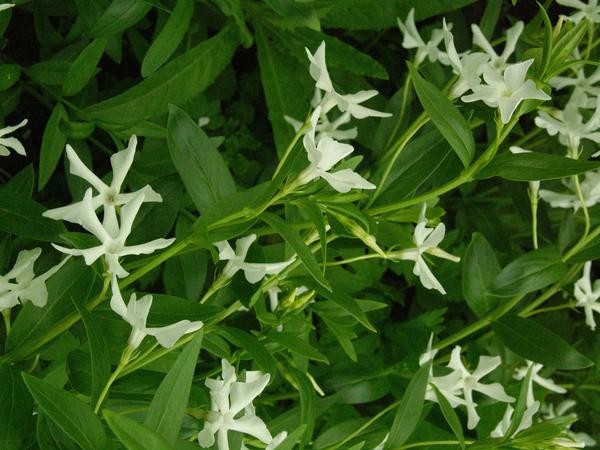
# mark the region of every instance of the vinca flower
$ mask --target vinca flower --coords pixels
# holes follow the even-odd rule
[[[414,231],[413,242],[417,247],[400,251],[394,253],[394,257],[403,260],[410,260],[415,261],[413,272],[420,280],[423,286],[427,289],[434,289],[443,294],[447,292],[436,278],[428,266],[423,256],[426,253],[455,262],[459,262],[460,258],[450,254],[438,247],[444,238],[445,234],[445,226],[442,222],[436,226],[435,229],[427,227],[427,220],[425,216],[426,208],[426,204],[423,204],[419,219]]]
[[[83,256],[87,265],[92,265],[99,257],[104,256],[110,273],[120,278],[130,274],[120,265],[119,258],[130,255],[150,254],[157,250],[162,249],[170,245],[175,239],[157,239],[140,245],[127,246],[125,242],[131,232],[134,220],[145,198],[145,191],[138,191],[130,202],[121,207],[120,225],[115,234],[111,234],[98,219],[93,202],[92,189],[88,188],[80,205],[79,217],[82,227],[92,234],[100,241],[100,245],[85,249],[72,249],[52,244],[58,251],[76,256]]]
[[[523,415],[519,424],[510,437],[513,437],[521,431],[530,428],[533,423],[533,417],[539,411],[540,405],[540,401],[535,401],[528,405]],[[504,416],[491,433],[490,436],[496,438],[508,437],[506,435],[512,423],[513,417],[514,409],[511,405],[507,405]]]
[[[541,410],[543,419],[546,420],[550,420],[559,417],[570,416],[576,420],[577,418],[577,414],[573,412],[567,412],[576,405],[576,401],[569,399],[560,402],[556,407],[552,403],[542,404]],[[582,432],[575,432],[570,430],[571,424],[565,430],[565,434],[571,439],[571,447],[580,448],[596,446],[596,441],[586,433]],[[573,443],[577,443],[579,445],[572,445]]]
[[[587,139],[597,143],[600,143],[600,111],[600,97],[598,97],[595,111],[588,121],[584,123],[577,104],[572,102],[568,103],[563,111],[557,111],[554,116],[544,111],[540,111],[535,119],[535,124],[539,127],[545,129],[550,136],[554,136],[558,134],[559,142],[564,145],[573,150],[579,149],[581,139]]]
[[[598,0],[589,0],[587,4],[580,0],[555,0],[560,5],[580,10],[569,16],[565,16],[566,19],[577,24],[582,20],[585,19],[592,23],[600,23],[600,5],[598,4]]]
[[[270,444],[274,441],[264,422],[256,414],[252,402],[267,386],[270,376],[259,371],[245,371],[245,381],[238,381],[234,367],[227,361],[222,359],[222,379],[206,379],[205,384],[210,390],[211,408],[205,421],[203,430],[199,432],[197,438],[201,447],[206,448],[211,447],[215,442],[214,434],[217,434],[217,450],[229,450],[228,431],[231,430],[250,435],[266,444]],[[283,440],[279,434],[277,440]]]
[[[348,192],[352,189],[375,189],[376,186],[366,180],[351,169],[347,168],[331,173],[330,169],[344,158],[352,153],[354,149],[351,145],[341,143],[328,136],[324,136],[319,140],[317,140],[316,133],[317,124],[321,113],[321,108],[317,107],[311,117],[310,127],[304,135],[303,142],[310,164],[298,177],[298,182],[303,185],[317,178],[322,178],[334,189],[339,192],[344,193]]]
[[[600,96],[600,86],[593,86],[600,81],[600,68],[597,68],[591,75],[586,75],[583,67],[577,69],[575,78],[560,76],[556,76],[550,79],[548,84],[556,90],[561,90],[567,87],[573,87],[573,91],[569,103],[575,103],[581,108],[594,108],[597,104],[595,98]],[[579,59],[579,55],[576,55],[576,59]]]
[[[545,100],[549,100],[552,98],[542,91],[537,89],[534,81],[525,79],[528,70],[534,60],[530,59],[520,63],[508,65],[502,74],[487,64],[483,70],[483,78],[486,84],[481,84],[472,88],[473,93],[460,98],[465,102],[483,101],[487,106],[499,108],[501,120],[504,124],[508,123],[519,104],[524,100],[528,99]]]
[[[214,244],[219,251],[219,261],[227,261],[221,276],[225,279],[230,279],[241,269],[244,273],[245,277],[248,282],[254,284],[261,280],[267,275],[274,275],[279,273],[293,262],[295,258],[286,261],[274,263],[250,263],[245,261],[248,251],[250,247],[257,237],[254,233],[247,236],[236,241],[236,247],[235,252],[227,241],[221,241]]]
[[[64,264],[68,258],[66,258],[58,264],[54,266],[44,273],[35,277],[34,272],[34,264],[41,254],[41,248],[34,248],[34,249],[20,251],[12,269],[4,275],[0,275],[0,311],[9,309],[20,303],[23,304],[30,300],[35,307],[42,307],[46,305],[48,297],[48,293],[46,285],[47,280],[55,274]]]
[[[66,152],[70,165],[70,173],[87,181],[99,194],[92,197],[92,203],[94,210],[103,207],[103,225],[110,235],[114,235],[118,232],[117,207],[127,204],[135,198],[138,193],[143,193],[145,202],[162,202],[162,197],[148,185],[135,192],[129,193],[121,193],[122,185],[133,162],[138,139],[132,135],[127,148],[112,155],[110,159],[112,170],[112,181],[108,186],[84,164],[70,145],[66,145]],[[82,225],[80,215],[82,207],[82,201],[73,204],[45,211],[43,216],[56,220],[64,220]]]
[[[128,340],[128,347],[131,349],[137,349],[146,336],[153,336],[161,346],[168,348],[172,347],[183,335],[194,332],[200,329],[204,324],[200,321],[192,322],[188,320],[183,320],[167,326],[154,328],[150,328],[146,326],[147,319],[152,305],[153,299],[152,295],[146,295],[138,300],[135,293],[132,293],[127,306],[124,301],[117,282],[117,277],[113,275],[111,283],[112,291],[112,295],[110,303],[111,309],[131,325],[132,331]]]
[[[533,404],[535,400],[533,392],[533,382],[548,390],[556,393],[563,394],[567,392],[564,388],[558,385],[551,379],[542,377],[539,373],[543,368],[542,364],[532,362],[528,360],[526,365],[517,369],[515,374],[512,377],[517,380],[522,380],[526,377],[529,370],[531,367],[531,375],[528,386],[527,397],[527,405]]]
[[[574,285],[574,295],[576,299],[576,306],[584,308],[586,319],[586,324],[594,331],[596,327],[596,324],[594,316],[594,312],[600,313],[600,302],[598,301],[600,298],[600,279],[596,279],[592,286],[591,275],[592,261],[587,261],[584,266],[582,276]]]
[[[0,129],[0,156],[6,156],[10,154],[9,149],[13,149],[17,153],[23,156],[27,156],[24,147],[18,139],[13,137],[4,137],[7,135],[24,126],[29,122],[25,119],[18,124],[14,126],[8,126]],[[1,8],[7,4],[3,4],[5,5],[0,5],[0,12],[8,7]],[[9,7],[15,6],[11,3]]]
[[[342,113],[347,112],[354,118],[361,119],[368,117],[388,117],[392,114],[377,111],[360,105],[379,93],[375,90],[366,90],[357,92],[353,94],[339,94],[334,88],[327,68],[325,54],[325,42],[323,41],[313,55],[307,48],[305,49],[310,62],[309,73],[316,83],[316,87],[326,93],[322,98],[320,104],[322,108],[322,114],[327,114],[332,108],[337,107]]]
[[[572,179],[563,180],[563,183],[572,193],[560,193],[549,190],[543,189],[539,191],[540,198],[549,203],[552,207],[559,208],[573,208],[576,212],[581,206],[581,202],[577,193],[575,184]],[[600,200],[600,171],[590,171],[585,174],[585,178],[580,184],[581,191],[585,206],[589,208],[597,204]]]
[[[414,8],[411,8],[404,23],[397,17],[398,25],[403,35],[402,45],[406,50],[416,49],[416,53],[414,62],[416,66],[420,65],[426,58],[432,63],[441,58],[443,54],[438,47],[443,38],[443,31],[440,29],[434,29],[431,34],[430,40],[426,43],[417,30],[414,18]]]
[[[444,39],[446,50],[446,58],[444,58],[458,77],[451,90],[450,98],[457,98],[481,83],[481,75],[486,64],[489,60],[489,56],[483,53],[476,52],[474,53],[467,53],[460,56],[455,48],[453,36],[444,19],[443,24]]]
[[[524,23],[519,21],[506,31],[506,42],[502,53],[498,55],[489,41],[486,39],[478,25],[474,24],[471,25],[473,36],[473,44],[481,48],[489,56],[491,66],[495,69],[501,71],[508,67],[507,61],[514,52],[516,47],[517,42],[524,28]]]

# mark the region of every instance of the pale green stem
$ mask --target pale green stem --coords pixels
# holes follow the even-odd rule
[[[8,336],[10,332],[11,328],[11,309],[3,309],[2,312],[6,332],[6,336]]]
[[[533,192],[530,188],[531,193],[530,196],[531,205],[532,227],[532,235],[533,245],[534,249],[538,249],[538,230],[537,223],[538,197],[537,192]]]
[[[131,358],[131,357],[136,350],[129,346],[124,349],[119,362],[117,366],[107,381],[96,403],[94,411],[97,415],[99,411],[104,400],[108,394],[111,387],[114,382],[122,371],[124,370]]]
[[[529,317],[540,314],[544,313],[557,311],[565,309],[572,309],[577,305],[573,302],[569,302],[567,303],[555,306],[536,309],[529,312],[525,314],[523,314],[523,317]]]
[[[456,440],[442,440],[438,441],[426,441],[414,443],[409,444],[398,447],[393,450],[404,450],[414,448],[430,446],[453,445],[460,445],[460,442]],[[469,445],[473,443],[473,441],[465,441],[465,444]]]

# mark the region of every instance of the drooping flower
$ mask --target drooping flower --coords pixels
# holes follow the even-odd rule
[[[570,193],[560,193],[545,189],[539,191],[540,198],[549,203],[552,207],[559,208],[573,208],[576,212],[581,206],[581,202],[577,193],[575,184],[572,179],[562,181],[565,186],[569,189]],[[580,187],[585,206],[589,208],[600,202],[600,171],[590,171],[585,174],[584,180],[580,183]]]
[[[144,193],[144,202],[162,202],[162,197],[148,185],[135,192],[129,193],[121,193],[124,181],[134,159],[137,143],[137,139],[135,135],[130,138],[127,148],[112,155],[110,159],[112,170],[112,181],[108,186],[82,162],[75,151],[70,145],[66,145],[66,153],[70,163],[70,173],[87,181],[98,193],[92,197],[92,203],[94,210],[103,207],[103,225],[109,234],[114,235],[118,232],[117,207],[127,204],[135,198],[138,193]],[[81,224],[81,217],[82,201],[69,205],[45,211],[43,216],[56,220],[64,220],[75,223]]]
[[[205,421],[203,430],[199,432],[197,438],[201,447],[206,448],[211,447],[215,442],[215,434],[217,434],[217,450],[229,450],[228,431],[236,431],[252,436],[266,444],[272,444],[274,440],[264,422],[256,414],[252,402],[265,388],[269,382],[270,376],[259,371],[245,371],[245,381],[238,381],[235,370],[228,361],[222,359],[222,379],[206,379],[205,384],[210,390],[211,408]],[[277,439],[283,440],[280,433]]]
[[[525,79],[528,70],[534,60],[530,59],[520,63],[508,65],[502,74],[487,64],[483,71],[483,78],[486,84],[479,85],[472,88],[473,93],[460,98],[465,102],[483,101],[487,106],[499,108],[501,120],[504,124],[508,123],[519,104],[524,100],[528,99],[545,100],[549,100],[552,98],[542,91],[537,89],[534,81]]]
[[[589,0],[587,4],[580,0],[556,0],[557,3],[563,6],[570,7],[579,10],[569,16],[565,16],[566,19],[577,24],[582,20],[585,19],[593,23],[600,23],[600,5],[598,4],[598,0]]]
[[[535,119],[535,123],[538,127],[546,129],[549,135],[553,136],[558,134],[560,143],[573,150],[578,150],[581,139],[587,139],[600,144],[600,102],[600,97],[598,97],[595,111],[588,121],[584,123],[577,104],[570,102],[566,105],[564,110],[555,112],[554,116],[544,111],[540,111]]]
[[[574,295],[576,299],[576,306],[584,308],[586,319],[586,324],[594,331],[596,327],[596,324],[594,316],[594,312],[600,313],[600,302],[598,301],[600,298],[600,279],[596,279],[592,286],[591,275],[591,270],[592,262],[588,260],[584,265],[582,276],[581,278],[577,280],[574,286]]]
[[[357,92],[353,94],[347,94],[343,95],[337,92],[334,88],[330,78],[326,63],[325,52],[325,42],[323,41],[313,55],[308,49],[305,49],[310,62],[309,73],[316,83],[316,87],[325,93],[321,100],[322,114],[327,114],[332,108],[337,107],[342,113],[347,112],[354,118],[361,119],[368,117],[389,117],[391,114],[374,110],[361,105],[362,103],[378,94],[377,90],[366,90]]]
[[[462,391],[468,416],[468,429],[474,429],[477,425],[480,419],[476,409],[477,404],[473,398],[473,392],[479,392],[489,397],[502,402],[512,402],[516,399],[507,395],[500,383],[482,384],[480,380],[501,365],[502,362],[500,357],[481,356],[475,371],[471,373],[463,364],[460,356],[461,352],[461,347],[456,345],[451,354],[451,358],[447,367],[453,370],[453,374],[458,375],[458,381],[455,386]]]
[[[340,170],[333,173],[329,171],[339,162],[344,158],[352,153],[354,149],[351,145],[341,143],[328,136],[322,136],[318,141],[316,134],[317,126],[321,112],[321,107],[317,107],[311,117],[311,125],[304,135],[303,142],[310,164],[298,177],[299,183],[304,184],[318,178],[323,178],[333,188],[337,191],[343,193],[349,192],[352,188],[359,189],[375,189],[376,186],[366,180],[356,172],[349,168]]]
[[[54,266],[44,273],[35,277],[34,270],[34,264],[41,254],[41,248],[34,248],[34,249],[20,251],[12,269],[4,275],[0,275],[0,311],[9,309],[20,303],[23,304],[29,301],[36,307],[42,307],[46,305],[48,297],[48,293],[46,285],[46,281],[56,273],[69,258],[66,258],[58,264]]]
[[[517,42],[524,28],[524,22],[519,21],[506,31],[506,42],[502,52],[499,56],[484,35],[478,25],[472,23],[471,27],[473,35],[473,44],[481,48],[490,58],[490,64],[497,70],[504,70],[508,66],[507,61],[514,52],[516,47]]]
[[[157,239],[143,244],[127,246],[126,241],[132,230],[133,222],[145,198],[145,191],[138,191],[132,199],[121,208],[120,224],[117,229],[115,234],[110,234],[97,217],[93,201],[91,188],[88,188],[81,203],[79,215],[82,227],[92,234],[100,241],[100,245],[84,249],[72,249],[52,244],[58,251],[76,256],[83,256],[87,265],[92,265],[99,257],[104,256],[110,273],[120,278],[129,274],[121,265],[118,258],[130,255],[150,254],[157,250],[162,249],[170,245],[176,239]]]
[[[23,156],[27,156],[24,147],[18,139],[14,137],[4,137],[7,135],[24,126],[29,122],[25,119],[18,124],[14,126],[8,126],[0,129],[0,156],[6,156],[10,154],[9,149],[13,149],[17,153]],[[4,4],[0,6],[0,11],[15,6],[11,4]]]
[[[457,98],[461,96],[469,90],[481,84],[481,75],[486,64],[489,60],[489,56],[483,53],[477,52],[459,55],[455,47],[453,36],[444,19],[443,26],[444,39],[446,50],[446,57],[442,59],[442,62],[446,62],[452,69],[455,74],[459,77],[452,87],[450,97]]]
[[[540,408],[540,401],[535,401],[528,405],[523,415],[519,424],[511,435],[510,437],[513,437],[520,432],[531,427],[533,423],[533,418]],[[514,408],[510,405],[507,405],[504,416],[491,433],[490,436],[496,438],[508,437],[506,435],[512,423],[513,419]]]
[[[168,326],[152,328],[146,325],[148,316],[152,305],[153,299],[152,295],[145,295],[138,300],[135,293],[132,293],[127,306],[124,301],[117,282],[117,277],[113,275],[111,283],[112,295],[110,303],[111,309],[131,325],[132,329],[128,342],[129,349],[137,349],[146,336],[151,336],[155,337],[159,344],[166,348],[172,347],[183,335],[194,332],[200,329],[204,324],[200,321],[192,322],[188,320],[182,320]]]
[[[273,275],[279,273],[293,262],[295,258],[286,261],[274,263],[251,263],[245,261],[250,247],[257,237],[254,233],[247,236],[236,240],[236,247],[235,252],[227,241],[221,241],[214,244],[219,251],[219,261],[227,261],[221,276],[225,279],[231,279],[239,270],[243,270],[246,280],[250,283],[256,283],[261,280],[267,275]]]
[[[417,66],[427,59],[431,62],[439,60],[442,54],[438,47],[443,39],[443,33],[441,29],[434,29],[431,34],[430,40],[426,43],[419,33],[416,26],[414,18],[414,8],[411,8],[404,23],[398,17],[397,22],[403,36],[402,46],[407,50],[416,49],[415,59],[414,63]]]
[[[413,241],[416,247],[403,250],[398,252],[394,252],[393,257],[398,259],[415,261],[413,273],[418,276],[423,286],[427,289],[435,289],[445,295],[445,290],[429,268],[423,256],[426,253],[455,262],[459,262],[460,258],[450,254],[438,247],[444,238],[445,234],[445,227],[444,223],[438,224],[435,229],[427,227],[426,208],[426,204],[423,204],[419,219],[414,231]]]
[[[534,363],[528,360],[526,365],[516,370],[516,372],[512,377],[517,380],[523,380],[526,376],[531,367],[531,376],[529,380],[527,395],[527,405],[529,406],[535,402],[533,391],[533,383],[537,384],[542,387],[548,390],[556,393],[563,394],[567,392],[564,388],[556,384],[552,379],[543,377],[538,373],[543,369],[543,365],[538,363]]]

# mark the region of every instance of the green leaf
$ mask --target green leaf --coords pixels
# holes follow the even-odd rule
[[[38,191],[41,191],[49,180],[55,169],[59,161],[65,147],[67,139],[60,129],[59,124],[62,117],[67,115],[66,111],[61,103],[57,103],[52,112],[44,130],[40,153],[39,172]]]
[[[428,382],[431,362],[419,368],[412,378],[403,395],[395,415],[387,442],[385,448],[395,448],[405,443],[418,425],[425,400],[425,395]]]
[[[2,64],[0,67],[0,93],[8,89],[14,85],[20,78],[21,70],[20,66],[13,64]]]
[[[529,388],[531,381],[532,371],[532,367],[529,367],[527,373],[522,382],[517,401],[511,421],[510,425],[506,432],[505,431],[504,437],[510,438],[515,432],[521,423],[524,414],[525,414],[527,407],[527,401]]]
[[[109,350],[107,339],[88,310],[73,300],[73,302],[81,318],[85,328],[90,353],[91,367],[91,385],[90,404],[95,405],[111,373],[111,366]]]
[[[262,212],[260,218],[285,240],[295,251],[310,275],[322,286],[327,290],[331,290],[330,285],[323,275],[322,271],[317,262],[314,256],[310,250],[299,235],[297,231],[288,225],[277,215],[267,212]]]
[[[237,31],[234,25],[227,25],[215,36],[202,42],[192,49],[172,61],[150,76],[125,92],[109,99],[88,107],[84,112],[86,117],[108,124],[136,124],[142,121],[167,112],[168,104],[183,104],[188,102],[198,94],[208,87],[229,62],[238,43]]]
[[[458,416],[448,401],[440,392],[436,386],[432,383],[432,387],[434,391],[439,405],[443,415],[446,421],[459,441],[461,448],[465,449],[465,442],[463,430],[462,425]]]
[[[58,240],[58,235],[66,231],[64,226],[61,222],[49,219],[42,216],[46,208],[30,198],[19,193],[13,192],[8,189],[0,189],[0,230],[7,232],[20,237],[41,241],[53,242]]]
[[[279,344],[293,352],[310,359],[323,362],[329,364],[328,358],[308,343],[303,340],[292,333],[286,332],[274,332],[269,335],[269,340],[278,344]]]
[[[193,15],[193,10],[194,4],[193,0],[178,0],[169,18],[160,32],[146,53],[142,62],[141,71],[142,76],[146,77],[150,75],[163,65],[178,47],[186,33]]]
[[[68,96],[73,96],[83,89],[95,73],[97,65],[104,52],[107,42],[105,37],[100,39],[95,39],[82,51],[69,68],[62,89],[63,95]]]
[[[199,211],[204,212],[224,197],[235,192],[235,183],[223,159],[213,143],[199,126],[181,109],[173,105],[170,105],[167,140],[170,154],[174,164],[196,207]]]
[[[323,316],[320,316],[328,328],[334,336],[344,351],[347,355],[353,362],[357,362],[357,355],[352,342],[352,338],[355,338],[356,336],[353,331],[349,328],[338,325],[335,321],[327,318]]]
[[[589,161],[572,159],[557,155],[533,152],[516,154],[508,153],[498,156],[491,161],[486,167],[479,172],[476,178],[483,179],[498,176],[509,180],[518,181],[533,181],[557,179],[573,175],[576,175],[600,168],[600,161]]]
[[[105,447],[107,441],[105,432],[101,422],[88,405],[84,403],[73,395],[29,374],[23,373],[23,378],[27,387],[41,410],[64,432],[85,450],[95,450]]]
[[[108,37],[121,32],[132,26],[142,19],[147,14],[151,8],[150,4],[143,0],[113,0],[111,4],[97,20],[89,32],[90,36],[96,38]]]
[[[493,250],[483,235],[479,233],[474,233],[471,241],[465,252],[463,259],[462,285],[463,295],[471,310],[479,317],[483,316],[495,307],[497,302],[487,294],[492,283],[501,270],[499,263]]]
[[[127,417],[108,410],[104,410],[103,414],[106,421],[121,443],[123,443],[128,450],[174,450],[177,448],[172,446],[156,433],[152,430],[141,424]]]
[[[325,218],[324,220],[323,214],[318,206],[313,202],[307,199],[302,198],[294,201],[294,204],[298,205],[302,212],[307,215],[309,219],[315,226],[320,238],[321,256],[321,260],[326,263],[327,259],[327,236]],[[325,276],[326,264],[323,264],[323,274]]]
[[[503,297],[521,295],[541,289],[558,280],[565,274],[567,269],[561,258],[560,254],[552,247],[547,247],[530,252],[521,256],[503,268],[493,281],[489,291],[490,295]]]
[[[467,167],[472,159],[475,151],[475,144],[473,135],[467,122],[459,111],[437,87],[423,78],[412,64],[408,64],[409,72],[412,79],[414,88],[421,103],[431,120],[457,154],[465,167]]]
[[[510,350],[526,359],[559,369],[570,370],[582,369],[592,366],[593,362],[573,348],[559,336],[534,320],[526,319],[517,316],[511,315],[503,317],[492,324],[493,331]]]
[[[308,377],[302,372],[293,367],[288,367],[287,369],[295,382],[300,395],[300,423],[306,426],[300,444],[300,448],[303,448],[311,441],[316,419],[316,404],[315,406],[316,397],[314,389]]]
[[[19,370],[14,367],[4,365],[0,365],[0,440],[3,450],[19,450],[25,447],[23,445],[27,440],[34,425],[33,414],[33,401],[21,378]]]
[[[35,176],[32,164],[29,164],[19,172],[11,177],[4,185],[0,187],[0,190],[4,190],[30,197],[33,195],[35,180]]]
[[[178,437],[187,405],[197,361],[204,333],[200,330],[194,337],[177,359],[163,380],[154,396],[144,421],[144,425],[164,438],[168,443],[174,443]]]
[[[277,372],[276,367],[276,361],[270,353],[256,337],[249,333],[240,329],[231,327],[221,326],[214,330],[214,331],[236,346],[247,351],[263,371],[270,373],[272,380]]]

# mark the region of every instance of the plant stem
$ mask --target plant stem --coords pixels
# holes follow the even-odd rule
[[[2,314],[4,321],[6,336],[8,336],[10,332],[11,328],[11,308],[2,310]]]
[[[538,194],[534,190],[530,188],[531,218],[532,216],[532,235],[533,245],[534,249],[538,250],[538,232],[537,221],[538,199]]]
[[[121,356],[119,363],[107,381],[96,403],[94,410],[95,413],[98,414],[99,410],[111,387],[114,382],[126,366],[135,350],[131,347],[127,346],[124,350]]]
[[[460,442],[456,440],[442,440],[438,441],[426,441],[414,443],[409,444],[394,448],[396,450],[402,450],[414,448],[430,446],[453,445],[460,445]],[[473,441],[464,441],[468,445],[473,443]]]

